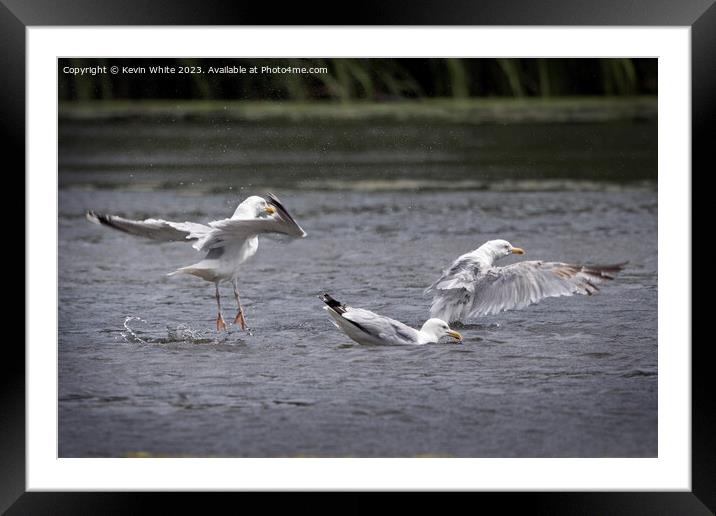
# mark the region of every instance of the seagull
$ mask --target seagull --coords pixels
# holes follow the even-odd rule
[[[339,302],[326,293],[320,297],[327,306],[323,307],[331,317],[335,326],[345,332],[351,339],[360,344],[371,345],[421,345],[438,342],[442,336],[449,336],[459,341],[463,340],[461,334],[451,329],[445,321],[436,318],[432,318],[426,321],[419,331],[396,320],[380,315],[368,310],[350,307]]]
[[[167,275],[189,274],[215,284],[215,292],[218,311],[216,322],[217,331],[226,330],[227,326],[222,314],[219,287],[222,282],[231,281],[238,309],[234,324],[239,323],[242,329],[246,330],[247,326],[240,300],[238,285],[238,278],[241,265],[256,253],[258,246],[258,235],[262,233],[274,233],[285,234],[295,238],[302,238],[306,236],[305,231],[300,227],[275,195],[268,193],[266,199],[259,196],[251,196],[240,203],[231,217],[210,222],[206,225],[193,222],[174,222],[152,218],[141,221],[128,219],[117,216],[87,211],[85,216],[90,222],[108,226],[126,233],[161,241],[193,242],[193,248],[207,254],[200,262],[177,269]]]
[[[425,290],[425,294],[434,294],[430,309],[430,317],[438,317],[449,322],[461,322],[465,319],[494,314],[507,310],[520,309],[548,297],[570,296],[574,294],[592,295],[598,291],[597,284],[613,279],[627,263],[608,265],[580,265],[557,262],[524,261],[501,267],[494,265],[495,261],[512,254],[522,255],[526,252],[504,240],[491,240],[476,249],[457,258],[450,267],[444,270],[442,276]]]

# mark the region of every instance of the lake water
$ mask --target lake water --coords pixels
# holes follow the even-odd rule
[[[655,123],[460,125],[416,123],[230,123],[219,121],[63,121],[60,125],[59,222],[59,456],[63,457],[139,456],[354,457],[652,457],[657,455],[657,208]],[[428,316],[429,299],[422,292],[454,258],[493,238],[504,238],[528,251],[523,258],[594,263],[630,262],[622,274],[595,296],[548,299],[526,309],[483,318],[458,328],[466,340],[419,347],[361,347],[333,327],[316,295],[327,291],[339,300],[420,326]],[[228,333],[216,333],[213,285],[192,277],[166,277],[166,273],[198,259],[190,245],[150,242],[86,222],[86,208],[136,218],[206,221],[229,216],[244,197],[268,190],[276,192],[309,236],[297,241],[261,237],[257,255],[245,264],[240,286],[250,334],[232,325]],[[225,318],[231,322],[236,311],[229,286],[223,288]]]

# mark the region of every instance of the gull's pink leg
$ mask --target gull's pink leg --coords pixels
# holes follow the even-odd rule
[[[216,324],[217,331],[228,330],[222,314],[221,311],[220,295],[219,290],[218,282],[214,285],[216,285],[216,296],[218,312]]]
[[[238,287],[237,280],[235,279],[232,281],[234,289],[234,294],[237,302],[238,310],[236,317],[235,316],[234,324],[240,324],[242,330],[246,330],[247,326],[240,300],[239,292]]]

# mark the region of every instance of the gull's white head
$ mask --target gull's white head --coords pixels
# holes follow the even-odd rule
[[[435,318],[431,318],[424,323],[420,331],[430,339],[430,342],[438,342],[439,339],[445,336],[452,337],[458,341],[462,341],[462,337],[460,333],[451,329],[447,323],[441,319]]]
[[[241,202],[234,213],[233,218],[251,219],[256,218],[263,218],[272,215],[276,210],[267,200],[259,196],[251,196]]]
[[[490,257],[493,261],[510,255],[511,254],[523,254],[526,252],[521,248],[512,246],[508,241],[499,239],[489,241],[481,246],[478,250],[482,251]]]

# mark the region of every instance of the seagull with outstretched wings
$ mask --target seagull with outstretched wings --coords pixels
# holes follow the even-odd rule
[[[266,197],[254,196],[249,197],[240,204],[230,218],[214,221],[204,224],[193,222],[175,222],[152,218],[140,221],[89,211],[85,215],[90,222],[107,226],[134,235],[161,241],[190,242],[197,251],[207,253],[201,261],[178,269],[168,275],[186,274],[195,276],[215,284],[218,313],[216,321],[217,330],[226,330],[226,323],[222,315],[219,284],[228,281],[232,282],[238,310],[234,323],[239,323],[242,329],[247,329],[246,321],[240,300],[238,285],[239,266],[256,253],[258,246],[258,235],[265,233],[274,233],[285,234],[295,238],[304,238],[306,234],[275,195],[268,193]]]
[[[494,264],[498,259],[514,254],[524,254],[524,250],[504,240],[491,240],[472,252],[461,255],[444,272],[436,281],[425,290],[426,294],[434,294],[429,315],[451,322],[462,322],[467,319],[494,314],[507,310],[520,309],[549,297],[568,296],[576,294],[592,295],[599,290],[597,285],[613,278],[623,269],[625,263],[609,265],[581,265],[558,262],[524,261],[501,267]]]

